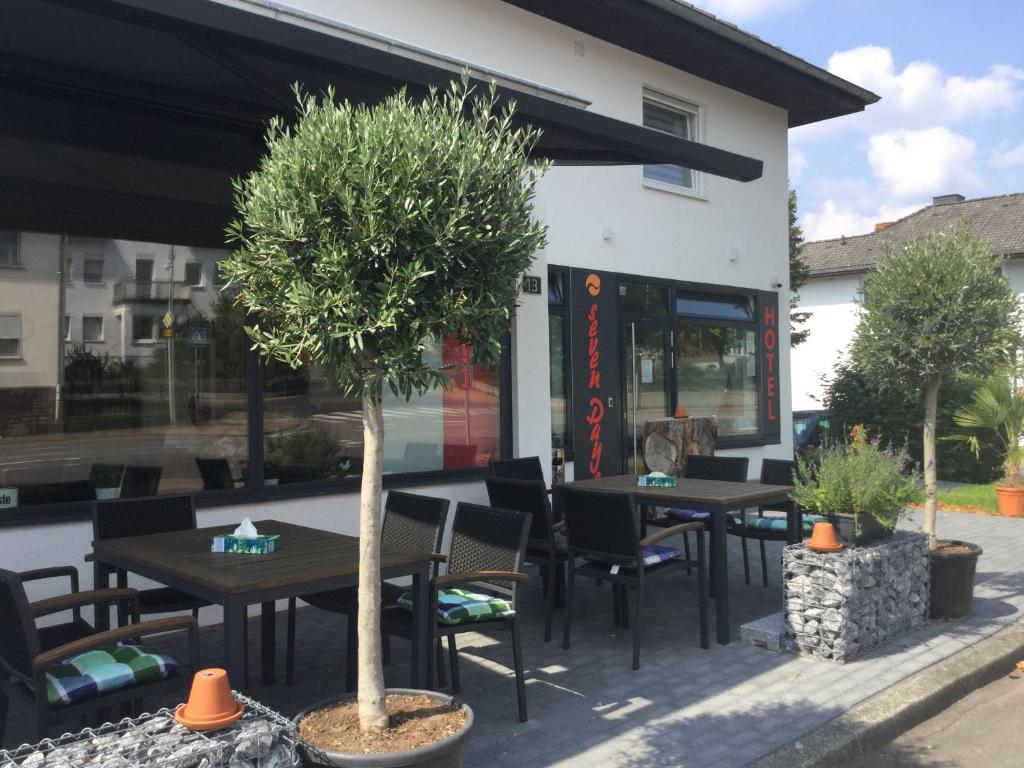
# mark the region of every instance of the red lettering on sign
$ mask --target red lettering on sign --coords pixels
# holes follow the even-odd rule
[[[775,385],[776,381],[775,376],[768,376],[766,380],[766,384],[767,392],[768,397],[773,398],[776,396]]]
[[[767,400],[767,419],[770,421],[776,421],[777,417],[774,406],[775,400]]]
[[[778,343],[776,309],[774,305],[764,306],[763,318],[765,327],[763,332],[762,341],[765,352],[764,357],[766,365],[765,386],[765,417],[767,421],[775,423],[778,419],[778,399],[776,367],[776,350]]]
[[[776,355],[772,352],[766,352],[765,356],[767,363],[767,368],[769,373],[773,373],[775,369],[774,364]]]
[[[591,431],[589,437],[591,445],[591,455],[588,467],[593,477],[601,477],[600,464],[603,448],[603,444],[600,438],[602,421],[604,417],[604,404],[600,397],[592,396],[589,401],[590,411],[587,417],[587,423],[591,425]]]
[[[764,343],[767,350],[775,350],[777,341],[775,330],[770,327],[765,330],[764,337]]]
[[[764,320],[765,324],[769,326],[773,326],[776,324],[775,313],[776,311],[774,306],[770,305],[765,307],[764,314]]]
[[[599,389],[601,385],[600,382],[600,370],[591,370],[588,383],[588,389]]]
[[[605,413],[603,399],[597,395],[590,397],[589,406],[590,410],[586,419],[591,428],[589,435],[589,441],[591,445],[590,457],[588,468],[593,477],[601,477],[600,465],[603,452],[603,443],[601,439],[601,428]],[[587,349],[589,374],[588,389],[597,391],[601,389],[599,318],[599,310],[597,302],[591,304],[587,316],[590,321],[587,334],[589,339]]]

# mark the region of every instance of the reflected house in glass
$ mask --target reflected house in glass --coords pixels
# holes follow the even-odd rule
[[[231,181],[256,166],[267,119],[291,113],[293,82],[315,92],[332,83],[341,97],[370,104],[403,86],[413,99],[470,67],[480,83],[493,78],[502,102],[517,101],[516,121],[544,129],[536,154],[556,163],[539,188],[535,213],[549,224],[548,244],[527,274],[542,292],[522,292],[498,368],[463,367],[469,352],[450,339],[430,339],[426,354],[453,366],[451,387],[411,400],[386,396],[385,486],[430,487],[453,498],[480,498],[489,460],[537,455],[548,472],[553,449],[564,453],[566,479],[591,475],[589,456],[600,443],[598,470],[608,475],[641,468],[631,435],[638,422],[669,416],[680,403],[693,415],[718,415],[721,451],[752,457],[785,457],[791,452],[787,339],[777,334],[776,379],[768,394],[767,315],[789,304],[775,277],[786,274],[787,129],[862,110],[878,97],[692,8],[650,0],[558,4],[527,0],[466,4],[448,0],[421,0],[396,13],[390,4],[368,3],[346,12],[305,0],[274,8],[259,0],[109,0],[91,5],[25,0],[4,19],[11,31],[0,40],[6,75],[0,89],[0,151],[0,487],[28,488],[33,504],[0,511],[9,536],[45,536],[45,523],[60,518],[84,531],[89,502],[63,497],[60,488],[82,495],[94,463],[160,467],[159,494],[193,492],[200,515],[229,502],[238,518],[280,500],[305,498],[280,509],[301,524],[344,531],[354,530],[362,448],[359,403],[341,395],[328,371],[263,363],[250,352],[241,327],[247,321],[221,289],[216,263],[225,255],[224,227],[232,217]],[[58,561],[80,562],[90,537],[69,534],[52,543]],[[222,480],[204,483],[199,463],[215,462]]]

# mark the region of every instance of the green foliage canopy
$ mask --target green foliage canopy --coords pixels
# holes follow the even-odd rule
[[[1008,358],[1020,344],[1021,308],[1017,295],[999,269],[1002,258],[993,256],[990,248],[963,224],[951,232],[934,233],[901,249],[889,249],[865,281],[859,302],[862,314],[851,349],[851,359],[860,370],[886,386],[909,392],[918,391],[927,383],[959,374],[985,375]]]
[[[546,226],[531,217],[536,185],[547,166],[528,160],[540,132],[512,125],[512,106],[498,112],[494,86],[486,96],[476,95],[465,77],[443,92],[432,91],[422,102],[412,102],[403,91],[372,107],[337,102],[333,89],[320,98],[302,94],[297,85],[299,121],[294,126],[279,117],[272,120],[266,136],[267,152],[256,171],[233,184],[238,218],[229,226],[228,237],[238,247],[220,267],[230,289],[238,291],[239,302],[258,319],[247,331],[260,353],[297,368],[313,361],[331,370],[343,392],[380,397],[383,385],[405,398],[449,383],[445,372],[424,364],[422,353],[428,340],[454,337],[472,347],[475,362],[494,364],[499,358],[502,337],[508,330],[523,272],[545,242]]]

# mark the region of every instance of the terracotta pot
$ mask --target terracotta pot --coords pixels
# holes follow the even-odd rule
[[[187,704],[179,707],[175,714],[177,721],[186,727],[195,730],[213,730],[225,727],[236,721],[243,713],[245,707],[234,699],[226,671],[218,668],[208,668],[195,673]]]
[[[1024,487],[1000,486],[997,485],[995,489],[996,493],[998,508],[1000,515],[1008,517],[1024,517]]]
[[[813,551],[822,552],[834,552],[842,549],[844,545],[839,539],[834,526],[829,522],[817,522],[814,526],[811,538],[806,541],[806,546]]]
[[[680,419],[684,418],[688,418],[688,413],[685,408],[682,404],[678,404],[675,409],[674,414],[674,418]]]
[[[474,720],[472,709],[465,702],[460,702],[467,715],[464,728],[459,732],[441,741],[409,751],[372,754],[312,750],[300,741],[299,748],[303,766],[311,767],[330,766],[334,768],[461,768],[463,764],[463,754]],[[388,688],[386,694],[411,695],[424,695],[446,704],[454,702],[453,697],[437,692],[421,690]],[[320,702],[304,710],[292,719],[297,725],[305,715],[318,709],[354,698],[354,694]]]

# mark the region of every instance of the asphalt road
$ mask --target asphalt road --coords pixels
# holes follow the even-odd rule
[[[847,768],[901,768],[913,766],[925,766],[929,768],[1021,768],[1024,764],[1024,675],[1012,674],[972,693],[935,717],[914,728],[874,754],[841,764]]]

